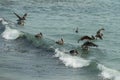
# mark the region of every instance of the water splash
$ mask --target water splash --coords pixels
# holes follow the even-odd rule
[[[57,49],[55,49],[55,53],[56,53],[54,56],[59,58],[65,65],[66,66],[76,68],[80,68],[86,66],[87,66],[91,63],[90,62],[89,60],[86,60],[82,58],[76,56],[72,56],[63,52],[62,52]]]
[[[0,18],[0,22],[4,25],[8,25],[8,23],[4,18]]]
[[[19,31],[15,29],[11,29],[10,27],[6,26],[5,27],[5,31],[1,34],[3,38],[12,40],[16,39],[21,35],[20,31]]]

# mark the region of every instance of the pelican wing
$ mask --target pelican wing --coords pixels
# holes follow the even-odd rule
[[[27,16],[27,13],[25,13],[22,18],[23,19],[25,20]]]
[[[103,29],[104,31],[104,28],[99,29],[96,33],[96,34],[100,34]]]
[[[99,46],[93,43],[88,41],[86,42],[81,46],[93,46],[97,47]]]
[[[86,39],[91,40],[91,37],[87,36],[83,36],[83,38],[82,36],[80,40],[85,40]]]
[[[91,42],[90,41],[90,46],[94,46],[97,47],[99,46],[95,44]]]
[[[21,21],[21,17],[17,14],[14,12],[14,13]]]

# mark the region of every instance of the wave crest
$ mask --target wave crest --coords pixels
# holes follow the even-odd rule
[[[113,69],[108,68],[103,65],[99,64],[98,65],[98,69],[101,70],[101,74],[100,75],[103,79],[104,80],[108,79],[107,80],[109,79],[110,80],[120,80],[120,72]]]
[[[21,32],[15,29],[11,29],[10,27],[6,26],[5,29],[5,31],[1,34],[3,38],[13,40],[18,38],[21,34]]]
[[[72,56],[63,52],[62,52],[57,49],[55,49],[55,53],[56,53],[54,56],[59,58],[65,65],[66,66],[76,68],[80,68],[86,66],[87,66],[91,63],[90,62],[89,60],[86,60],[82,58],[76,56]]]

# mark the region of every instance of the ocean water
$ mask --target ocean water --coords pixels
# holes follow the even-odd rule
[[[120,29],[120,1],[118,0],[0,0],[0,80],[120,80],[120,61],[120,39],[119,41]],[[100,39],[92,41],[99,46],[96,48],[91,47],[88,51],[84,51],[79,47],[85,42],[83,41],[77,42],[79,38],[85,35],[95,35],[97,30],[101,28],[105,28],[103,40]],[[17,17],[12,13],[15,12],[21,16],[25,13],[28,13],[26,21],[24,26],[20,26],[16,24]],[[76,49],[80,52],[77,56],[73,56],[68,53],[72,49]],[[55,44],[55,41],[59,40],[62,37],[65,43],[63,46]],[[43,39],[35,39],[34,35],[41,32],[43,33]],[[78,33],[75,33],[75,29],[78,27],[79,31]],[[22,38],[17,38],[20,37]]]

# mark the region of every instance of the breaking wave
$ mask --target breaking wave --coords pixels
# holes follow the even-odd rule
[[[10,25],[8,21],[3,18],[0,18],[0,29],[2,32],[2,34],[1,34],[4,39],[8,39],[13,40],[18,38],[21,34],[21,32],[15,29],[10,28]]]
[[[5,28],[1,35],[2,35],[3,38],[10,40],[14,40],[20,37],[25,37],[22,39],[26,39],[29,43],[30,42],[36,46],[37,47],[48,49],[51,51],[55,52],[55,53],[54,57],[58,58],[65,66],[75,68],[80,68],[85,67],[91,65],[91,62],[93,61],[85,59],[79,56],[73,56],[69,54],[69,52],[69,50],[74,49],[78,49],[79,52],[80,50],[80,48],[78,48],[79,46],[72,45],[68,43],[64,43],[66,44],[62,46],[57,45],[54,40],[50,39],[45,36],[44,35],[42,39],[39,39],[35,38],[35,36],[34,35],[20,30],[12,27],[8,25],[8,23],[2,18],[0,18],[1,23],[0,25],[0,30],[2,30],[1,28]],[[98,64],[97,68],[100,72],[99,76],[103,78],[103,80],[120,80],[120,73],[119,71],[108,68],[103,65],[100,64],[96,62],[96,64]],[[68,52],[66,52],[64,51],[68,51]]]
[[[108,68],[101,64],[98,64],[98,68],[101,72],[100,75],[103,79],[104,80],[120,80],[120,72],[116,70]]]
[[[5,31],[1,34],[3,38],[8,39],[9,39],[13,40],[18,38],[21,34],[21,32],[15,29],[11,29],[10,27],[6,26],[5,29]]]
[[[80,68],[85,66],[89,66],[90,62],[90,60],[86,60],[80,57],[76,56],[72,56],[69,54],[63,52],[57,49],[55,49],[55,53],[56,53],[54,56],[59,58],[65,65],[66,66],[76,68]]]

